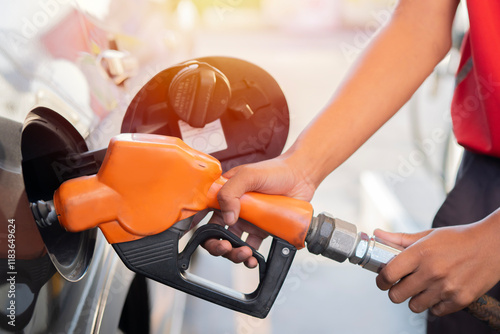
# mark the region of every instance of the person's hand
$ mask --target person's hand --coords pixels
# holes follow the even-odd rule
[[[252,255],[252,250],[248,247],[233,248],[230,242],[226,240],[208,239],[203,245],[209,252],[212,256],[223,256],[235,263],[239,263],[243,262],[247,267],[252,268],[256,267],[258,263],[256,259]],[[269,235],[264,231],[242,219],[238,219],[236,223],[228,227],[228,230],[236,236],[241,238],[244,232],[248,233],[245,242],[255,249],[259,248],[263,240]],[[226,225],[223,220],[222,215],[220,211],[214,211],[209,223],[218,224],[222,226]]]
[[[229,226],[228,230],[240,237],[244,231],[248,233],[246,241],[253,248],[258,249],[263,239],[267,236],[266,232],[247,222],[238,218],[240,210],[240,197],[247,192],[257,192],[275,195],[283,195],[303,200],[310,201],[316,188],[304,172],[283,156],[253,164],[235,167],[224,174],[228,180],[218,193],[218,199],[221,209],[220,213],[215,212],[210,222]],[[233,248],[228,241],[211,239],[205,242],[204,246],[213,256],[223,256],[236,263],[244,262],[247,267],[252,268],[257,266],[257,260],[253,257],[250,248],[246,247]]]
[[[412,311],[418,313],[428,309],[436,316],[442,316],[465,308],[495,285],[500,280],[500,256],[498,250],[500,246],[498,235],[500,228],[500,216],[497,212],[480,222],[464,226],[457,226],[434,229],[414,234],[392,233],[379,230],[375,231],[375,236],[407,248],[397,256],[381,271],[376,280],[378,287],[383,290],[389,290],[389,298],[395,303],[401,303],[410,298],[409,306]]]

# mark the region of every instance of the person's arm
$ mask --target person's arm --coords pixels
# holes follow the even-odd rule
[[[387,26],[377,35],[361,57],[349,76],[328,105],[301,134],[289,150],[277,158],[259,163],[242,166],[228,172],[225,176],[231,179],[220,190],[218,197],[225,224],[232,225],[237,221],[240,209],[239,198],[245,193],[251,191],[285,195],[310,201],[315,190],[325,177],[342,163],[403,106],[448,51],[451,45],[451,28],[458,0],[401,0]],[[249,263],[250,251],[244,247],[233,250],[228,242],[212,240],[205,245],[212,255],[223,255],[236,262],[246,261],[247,266],[255,266],[256,262]],[[260,244],[261,238],[252,241],[254,247]],[[239,232],[238,223],[232,228]]]
[[[402,0],[396,9],[389,23],[378,35],[364,53],[348,78],[332,99],[331,103],[316,117],[287,152],[280,158],[316,189],[323,179],[349,157],[372,135],[403,106],[451,48],[451,28],[458,0]],[[239,212],[239,202],[237,198],[243,193],[255,189],[261,182],[247,181],[242,178],[232,179],[221,191],[219,197],[220,205],[225,213],[232,212],[234,215],[226,214],[225,224],[234,224]],[[233,176],[238,173],[231,172],[228,176]],[[256,173],[255,178],[261,178]]]
[[[389,23],[374,40],[361,57],[357,65],[326,108],[303,132],[287,154],[311,179],[314,185],[318,186],[323,179],[350,156],[409,100],[412,95],[447,53],[451,46],[451,28],[457,4],[457,0],[431,1],[402,0],[396,9]]]

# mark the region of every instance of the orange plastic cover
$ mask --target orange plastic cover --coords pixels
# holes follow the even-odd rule
[[[178,138],[147,134],[121,134],[111,140],[104,162],[96,175],[77,178],[64,182],[54,195],[54,203],[61,225],[68,231],[75,232],[100,227],[109,243],[116,243],[130,241],[165,231],[177,222],[207,208],[219,208],[216,197],[219,190],[226,180],[222,176],[219,160],[191,148]],[[241,217],[273,235],[289,242],[299,249],[304,247],[305,238],[312,218],[313,210],[310,203],[282,196],[247,193],[241,199]]]

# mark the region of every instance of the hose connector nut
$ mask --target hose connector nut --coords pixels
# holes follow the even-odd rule
[[[357,229],[355,225],[333,217],[327,213],[322,213],[315,217],[311,226],[311,231],[306,238],[308,250],[312,253],[319,254],[339,262],[343,262],[350,257],[354,250],[357,242]]]
[[[390,243],[373,236],[369,237],[365,232],[359,232],[359,240],[353,253],[349,260],[352,264],[357,264],[368,270],[378,273],[384,268],[386,264],[401,252],[402,247]]]

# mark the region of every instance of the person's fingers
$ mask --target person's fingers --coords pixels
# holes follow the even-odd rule
[[[211,255],[216,256],[223,256],[228,253],[232,250],[232,246],[230,242],[226,240],[212,239],[207,239],[202,245]],[[214,211],[208,223],[209,224],[215,224],[225,226],[221,215],[219,211]]]
[[[439,302],[432,307],[431,306],[430,311],[433,315],[437,316],[441,316],[445,315],[446,305],[446,303],[441,301],[442,302]]]
[[[257,260],[252,256],[252,252],[250,248],[245,246],[241,247],[233,248],[230,242],[226,240],[210,239],[206,241],[202,245],[212,256],[222,256],[236,263],[244,262],[247,267],[252,268],[256,267],[258,264]],[[228,231],[232,233],[240,239],[244,231],[249,233],[246,241],[250,246],[256,249],[260,246],[262,240],[267,234],[262,233],[255,227],[244,221],[239,220],[238,223],[228,227]],[[215,210],[209,222],[210,223],[225,226],[221,213]],[[254,231],[259,235],[253,235]]]
[[[221,210],[224,221],[227,225],[232,225],[237,221],[240,211],[240,199],[246,192],[258,190],[258,186],[262,177],[262,175],[258,173],[246,172],[245,166],[241,166],[234,172],[226,173],[231,176],[222,188],[218,192],[217,197]]]
[[[207,239],[202,245],[211,255],[216,256],[222,256],[231,251],[232,250],[232,246],[230,242],[226,240],[212,239]],[[215,224],[225,226],[221,215],[219,211],[214,211],[208,223],[211,224]]]
[[[374,232],[374,235],[382,240],[390,242],[405,248],[411,245],[420,239],[428,235],[432,230],[432,229],[417,233],[413,234],[405,233],[394,233],[385,231],[377,228]]]
[[[227,171],[223,176],[229,179],[219,192],[217,196],[218,201],[221,208],[221,215],[225,224],[230,225],[234,224],[237,220],[240,210],[240,204],[239,200],[242,195],[246,192],[246,188],[243,182],[236,179],[231,182],[230,181],[233,176],[237,174],[239,170],[244,166],[240,165]]]
[[[426,290],[411,298],[409,303],[409,307],[412,312],[416,313],[420,313],[436,305],[441,302],[440,294],[433,290]]]
[[[226,240],[210,239],[205,241],[202,245],[212,256],[222,256],[233,262],[238,263],[244,262],[247,267],[252,268],[256,267],[258,263],[257,259],[254,257],[251,249],[245,246],[233,248],[230,242]],[[263,240],[268,234],[264,231],[245,221],[240,219],[235,224],[228,226],[227,230],[240,239],[244,232],[248,233],[247,239],[245,241],[253,248],[258,249]],[[216,210],[213,214],[208,223],[213,224],[217,224],[222,226],[226,226],[221,212]]]
[[[252,250],[246,246],[235,248],[232,247],[229,241],[225,240],[209,239],[202,245],[211,255],[216,256],[222,256],[226,258],[235,263],[239,263],[244,262],[247,267],[254,268],[257,264],[257,260],[253,256]]]
[[[234,176],[244,165],[240,165],[238,166],[237,166],[224,173],[223,176],[228,179]]]
[[[430,311],[433,315],[441,317],[458,311],[469,305],[467,304],[462,304],[456,303],[452,301],[441,301],[435,305],[430,308]]]
[[[428,284],[426,280],[422,279],[422,275],[419,275],[418,271],[401,279],[389,289],[389,297],[392,302],[398,304],[403,302],[410,298],[419,294],[425,290]],[[429,307],[435,304],[433,304],[428,306]]]
[[[247,232],[247,228],[250,227],[250,230],[245,242],[249,245],[255,249],[259,248],[261,244],[263,239],[266,235],[263,236],[254,234],[253,228],[254,227],[243,221],[238,221],[238,223],[228,227],[228,231],[229,231],[241,239],[243,232]],[[252,256],[252,252],[249,247],[243,246],[244,247],[234,248],[234,252],[226,256],[229,260],[237,259],[233,262],[239,263],[240,262],[244,262],[247,267],[252,268],[256,267],[258,263],[256,258]],[[251,251],[247,253],[247,249]]]
[[[403,251],[391,260],[380,272],[376,279],[376,283],[379,288],[384,291],[389,289],[400,280],[404,277],[410,274],[415,271],[419,264],[421,260],[420,253],[411,247]]]
[[[246,261],[250,258],[252,257],[252,251],[249,247],[245,246],[241,246],[243,247],[234,248],[223,256],[235,263],[241,263]]]
[[[251,257],[245,261],[244,262],[245,266],[247,266],[249,268],[253,268],[257,267],[258,263],[256,258],[252,256],[253,257]]]
[[[231,244],[229,241],[225,240],[211,239],[209,239],[204,242],[202,246],[212,255],[215,256],[223,256],[229,253],[233,249]]]

